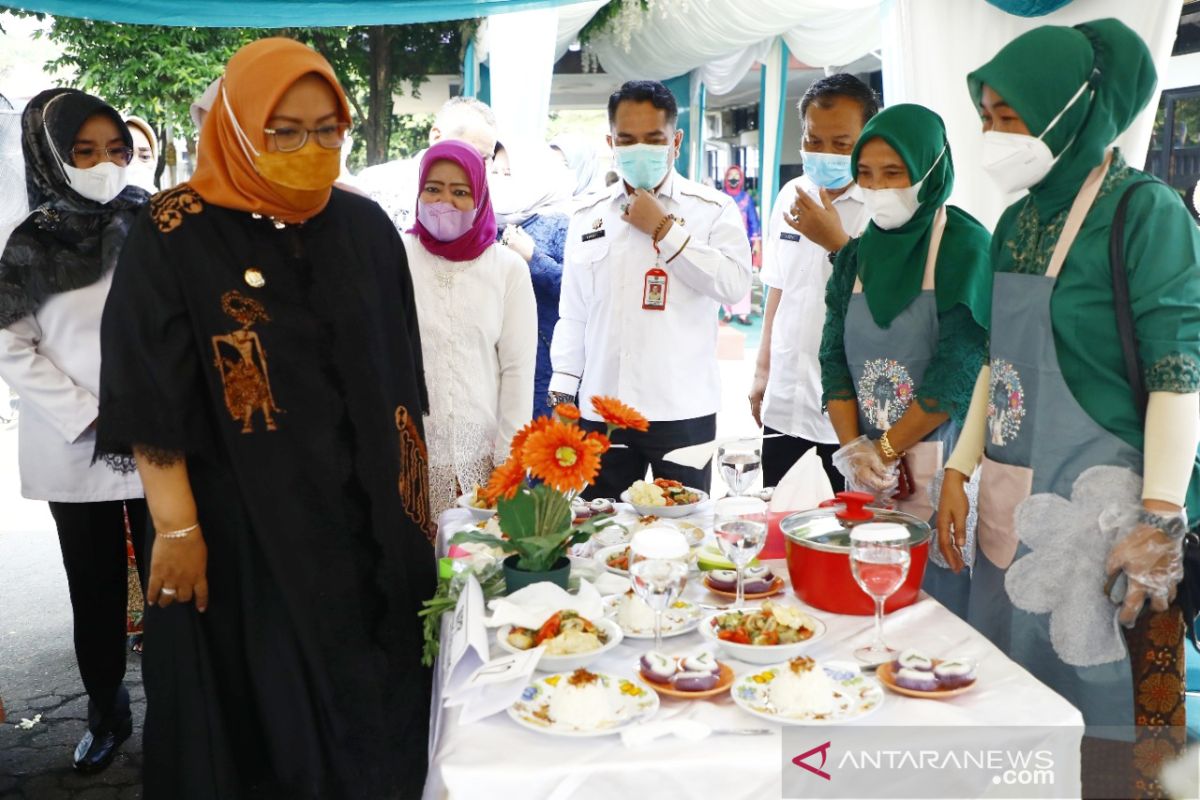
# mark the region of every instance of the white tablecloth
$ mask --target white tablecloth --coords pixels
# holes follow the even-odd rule
[[[432,754],[425,799],[511,800],[610,800],[654,797],[765,800],[782,797],[782,727],[743,712],[727,694],[711,700],[682,701],[663,697],[657,719],[680,717],[700,720],[717,728],[773,728],[771,736],[713,736],[694,744],[668,736],[636,750],[625,748],[619,736],[578,739],[557,738],[526,730],[503,713],[464,727],[457,723],[458,710],[440,708],[440,675],[435,676]],[[877,726],[928,726],[953,743],[956,726],[1017,726],[998,734],[998,746],[1034,748],[1054,741],[1061,752],[1064,733],[1074,741],[1074,763],[1064,765],[1060,754],[1055,785],[1045,787],[1044,797],[1079,797],[1078,743],[1084,727],[1078,710],[1003,654],[980,634],[925,594],[917,603],[886,616],[885,639],[896,649],[917,648],[934,656],[968,656],[978,661],[978,686],[957,698],[939,701],[908,698],[886,691],[885,702],[862,723]],[[853,650],[871,641],[874,619],[808,609],[828,625],[828,632],[805,653],[817,659],[853,660]],[[633,678],[640,654],[654,646],[652,641],[627,639],[588,669]],[[703,639],[695,632],[664,640],[664,650],[671,654],[701,649]],[[439,540],[469,520],[464,511],[452,510],[442,515]],[[721,603],[693,580],[684,596]],[[740,675],[760,668],[717,655]],[[493,656],[501,654],[491,635]],[[772,565],[786,575],[783,562]],[[788,602],[801,602],[789,593]]]

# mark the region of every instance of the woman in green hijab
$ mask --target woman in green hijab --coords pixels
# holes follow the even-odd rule
[[[972,578],[969,620],[1014,659],[1081,709],[1093,738],[1123,727],[1118,737],[1138,740],[1131,751],[1140,773],[1130,778],[1130,751],[1085,745],[1083,776],[1106,796],[1132,797],[1155,792],[1157,759],[1183,741],[1183,623],[1178,609],[1169,606],[1182,573],[1181,542],[1187,527],[1185,508],[1200,512],[1196,456],[1200,428],[1200,234],[1176,192],[1129,166],[1111,144],[1153,97],[1156,74],[1145,43],[1117,20],[1101,20],[1073,27],[1042,27],[1020,36],[967,80],[984,120],[984,166],[1004,191],[1030,190],[1004,213],[993,235],[994,287],[989,367],[980,376],[959,446],[948,464],[939,519],[939,547],[956,567],[966,504],[961,486],[983,456],[979,496],[979,550]],[[1110,242],[1123,257],[1132,332],[1132,372],[1127,370],[1114,295]],[[1113,236],[1114,215],[1130,188],[1143,183],[1128,196],[1123,236]],[[1129,375],[1144,384],[1149,403],[1136,399]],[[1117,785],[1103,777],[1106,768],[1125,771]]]
[[[824,401],[842,447],[834,459],[851,488],[869,492],[923,520],[931,520],[934,511],[930,491],[958,435],[977,375],[985,360],[991,286],[988,233],[975,219],[946,203],[953,186],[953,165],[942,119],[925,107],[907,104],[890,107],[873,118],[864,129],[850,159],[872,221],[860,237],[839,251],[826,291],[827,313],[820,352]],[[968,578],[931,563],[923,587],[961,617],[966,615]]]

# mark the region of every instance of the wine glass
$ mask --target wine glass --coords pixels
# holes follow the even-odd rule
[[[630,564],[629,574],[633,590],[655,613],[655,651],[662,651],[662,621],[664,612],[678,599],[686,583],[687,565],[677,559],[647,558]]]
[[[909,532],[904,526],[891,523],[869,523],[856,526],[851,530],[850,559],[851,570],[856,583],[875,601],[875,635],[873,644],[856,649],[855,656],[863,663],[875,666],[893,660],[898,653],[884,642],[882,629],[885,601],[905,582],[910,564]]]
[[[722,552],[735,566],[737,573],[737,587],[735,607],[740,609],[744,604],[744,569],[761,551],[765,543],[768,529],[767,503],[758,498],[747,496],[734,496],[720,499],[715,506],[714,534]]]
[[[761,471],[762,459],[762,451],[761,444],[743,441],[721,444],[718,449],[718,462],[721,476],[733,496],[744,495],[754,483]]]

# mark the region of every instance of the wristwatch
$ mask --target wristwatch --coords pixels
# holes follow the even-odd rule
[[[1138,519],[1139,523],[1145,524],[1161,531],[1172,539],[1181,539],[1187,532],[1188,528],[1186,511],[1182,510],[1176,514],[1160,514],[1143,508],[1139,510]]]
[[[574,395],[553,391],[549,391],[547,397],[547,405],[552,408],[564,403],[575,403],[576,399]]]

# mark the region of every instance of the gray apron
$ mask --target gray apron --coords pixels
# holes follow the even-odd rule
[[[860,433],[876,439],[899,420],[915,399],[915,394],[936,351],[939,331],[934,282],[936,261],[946,221],[945,207],[936,214],[926,261],[921,293],[885,329],[876,324],[867,306],[860,281],[856,281],[845,319],[844,350],[857,394]],[[899,510],[936,525],[935,510],[930,494],[931,485],[958,438],[959,428],[953,421],[948,420],[907,451],[905,456],[913,481],[914,492],[910,498],[896,503]],[[928,562],[922,588],[957,615],[966,617],[970,577],[965,569],[960,575]]]
[[[1013,562],[1030,551],[1017,535],[1014,516],[1018,506],[1032,494],[1052,493],[1070,500],[1074,481],[1091,466],[1106,465],[1125,467],[1141,475],[1142,454],[1095,422],[1077,402],[1060,371],[1051,319],[1051,298],[1057,275],[1107,172],[1108,159],[1089,176],[1074,203],[1044,276],[999,272],[994,279],[990,352],[991,378],[985,455],[981,467],[978,540],[980,553],[972,577],[968,621],[1008,655],[1082,711],[1087,725],[1133,725],[1132,680],[1128,658],[1087,668],[1065,664],[1050,645],[1050,614],[1032,614],[1014,606],[1005,589],[1005,574]],[[1101,592],[1106,576],[1098,574],[1092,585],[1078,586],[1078,591]]]

